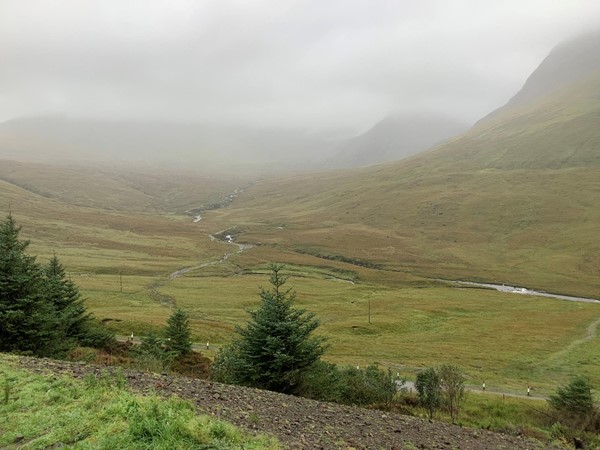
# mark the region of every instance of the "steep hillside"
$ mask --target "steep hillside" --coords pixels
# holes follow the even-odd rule
[[[600,290],[600,244],[597,239],[600,232],[600,75],[591,74],[586,78],[522,106],[508,109],[464,134],[428,152],[398,163],[370,167],[366,169],[292,178],[259,185],[245,193],[231,209],[213,214],[219,227],[236,225],[246,232],[239,238],[317,254],[326,254],[371,261],[392,270],[408,271],[425,276],[458,279],[477,279],[535,287],[551,291],[576,293],[598,297]]]
[[[491,169],[509,170],[516,169],[555,169],[581,167],[597,167],[600,163],[600,76],[600,72],[562,88],[523,106],[506,109],[493,118],[480,123],[467,133],[452,141],[431,151],[416,163],[444,170],[468,170]]]
[[[506,110],[525,105],[557,90],[586,78],[600,70],[600,31],[590,32],[556,46],[527,80],[522,89],[505,105],[487,116],[484,120],[494,117]]]
[[[445,116],[430,114],[396,114],[388,116],[376,124],[369,130],[361,135],[338,144],[338,153],[327,163],[331,166],[339,168],[361,166],[388,161],[399,160],[429,148],[448,138],[456,135],[466,130],[469,126],[458,121]]]

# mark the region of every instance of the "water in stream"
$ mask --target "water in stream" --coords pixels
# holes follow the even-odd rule
[[[521,287],[516,287],[503,284],[502,285],[487,283],[480,283],[465,281],[453,281],[456,283],[464,285],[479,287],[491,288],[501,292],[545,297],[571,301],[591,303],[600,303],[600,300],[590,298],[571,296],[547,293],[542,291],[537,291]]]

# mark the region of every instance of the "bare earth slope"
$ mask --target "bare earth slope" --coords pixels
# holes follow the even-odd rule
[[[202,380],[132,371],[124,371],[131,389],[143,392],[153,391],[166,396],[175,395],[192,401],[200,412],[214,415],[248,429],[275,435],[289,448],[314,448],[331,449],[335,448],[384,449],[418,448],[423,449],[522,449],[551,448],[518,436],[512,436],[477,430],[395,414],[314,401],[261,390],[229,386]],[[108,368],[60,361],[22,357],[18,360],[21,366],[40,373],[64,374],[80,378],[89,373],[99,375]]]

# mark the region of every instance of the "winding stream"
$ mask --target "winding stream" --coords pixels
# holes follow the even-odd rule
[[[501,292],[525,295],[537,296],[577,302],[594,303],[600,303],[600,300],[591,298],[580,297],[557,294],[553,294],[541,291],[532,290],[527,288],[511,286],[503,284],[502,285],[487,283],[481,283],[466,281],[450,281],[450,282],[463,285],[488,288],[494,289]],[[442,281],[448,281],[447,279]]]
[[[195,266],[181,268],[170,274],[166,277],[158,280],[148,286],[148,292],[151,298],[158,302],[158,303],[172,307],[176,305],[175,299],[171,296],[160,293],[160,289],[168,283],[182,276],[191,271],[201,269],[213,265],[220,264],[226,262],[233,253],[224,253],[222,257],[218,260],[205,262]],[[251,244],[242,244],[234,242],[234,236],[230,235],[223,235],[228,230],[224,230],[213,235],[209,235],[211,241],[217,241],[226,244],[238,246],[238,254],[255,246]]]
[[[565,295],[559,294],[554,294],[522,287],[512,286],[504,284],[482,283],[458,280],[444,280],[441,279],[437,280],[461,285],[494,289],[500,292],[508,293],[543,297],[575,302],[594,303],[600,303],[598,299]],[[216,233],[209,236],[212,241],[218,241],[225,244],[234,245],[238,247],[237,253],[241,253],[255,246],[251,244],[242,244],[234,242],[235,236],[231,234],[224,234],[229,230],[227,229]],[[168,280],[172,280],[192,270],[198,269],[210,265],[227,261],[231,253],[225,253],[219,261],[206,263],[199,266],[180,269],[169,276]],[[236,189],[233,193],[226,197],[226,205],[234,200],[239,192],[243,192],[243,190]],[[194,217],[193,222],[197,223],[202,219],[199,214]],[[343,279],[339,281],[348,281]],[[350,283],[354,284],[351,280]]]

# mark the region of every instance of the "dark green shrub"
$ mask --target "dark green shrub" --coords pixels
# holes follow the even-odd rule
[[[79,338],[79,345],[83,347],[89,347],[99,349],[112,349],[116,343],[115,334],[100,323],[95,318],[91,318],[82,325],[82,332]]]
[[[342,370],[343,380],[342,403],[358,405],[382,405],[389,408],[398,389],[389,369],[386,373],[375,365],[370,365],[364,369],[358,369],[351,367],[347,367]]]
[[[155,372],[161,372],[170,368],[171,363],[176,355],[174,352],[167,350],[162,339],[151,333],[150,335],[143,337],[139,346],[132,348],[132,355],[135,360],[135,365],[144,370]]]
[[[453,424],[458,416],[460,405],[464,402],[465,396],[464,376],[461,370],[457,366],[446,364],[439,367],[438,372],[440,380],[440,386],[442,391],[444,403],[451,417]]]
[[[334,364],[320,361],[305,373],[300,384],[299,395],[305,397],[317,400],[362,406],[375,406],[391,409],[397,390],[397,385],[389,370],[387,372],[380,369],[375,365],[371,365],[364,369],[359,369],[349,366],[341,368]]]
[[[594,407],[591,384],[587,378],[580,376],[576,376],[565,386],[558,387],[555,394],[551,395],[548,401],[550,406],[558,416],[558,420],[570,426],[582,429],[588,429],[595,428],[594,424],[597,413]]]
[[[344,403],[343,398],[346,380],[341,370],[334,364],[322,361],[319,361],[308,371],[302,376],[299,388],[299,396],[321,401],[326,401],[340,403]]]
[[[239,351],[237,348],[237,342],[235,341],[228,345],[221,347],[214,360],[212,366],[211,375],[211,379],[218,382],[229,384],[239,384],[238,373],[242,365],[242,362],[239,357]]]

